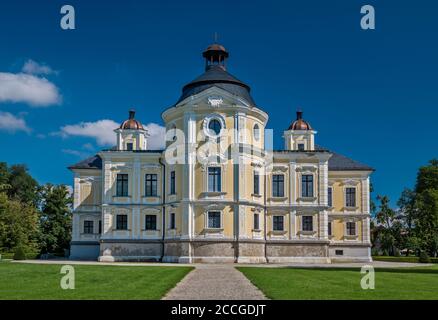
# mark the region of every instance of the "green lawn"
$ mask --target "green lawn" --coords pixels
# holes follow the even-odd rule
[[[170,267],[154,266],[150,267],[134,266],[82,265],[73,265],[75,270],[75,290],[62,290],[59,283],[64,274],[60,274],[62,265],[34,264],[27,264],[7,262],[0,262],[0,299],[129,299],[159,299],[179,282],[193,267]]]
[[[375,290],[363,290],[360,285],[360,281],[363,276],[358,269],[320,268],[316,269],[292,268],[270,268],[242,267],[238,268],[251,282],[263,291],[266,296],[272,299],[384,299],[438,299],[438,266],[431,267],[387,269],[375,269]]]

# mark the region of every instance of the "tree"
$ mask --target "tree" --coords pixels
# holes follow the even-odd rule
[[[9,183],[9,173],[7,164],[4,162],[0,162],[0,192],[6,191],[10,186]]]
[[[39,186],[36,180],[28,173],[28,168],[24,165],[12,165],[8,170],[8,183],[10,187],[6,190],[8,195],[10,199],[16,199],[24,203],[32,204],[37,207],[39,200]]]
[[[416,187],[415,189],[416,193],[420,193],[426,190],[433,189],[438,189],[438,159],[433,159],[429,161],[429,165],[420,167],[417,176]]]
[[[67,189],[64,185],[55,186],[48,184],[43,187],[42,194],[43,201],[41,206],[40,223],[41,232],[40,241],[42,252],[50,252],[61,253],[63,250],[68,248],[71,240],[71,212],[70,207],[72,200]]]
[[[415,236],[414,224],[417,216],[416,197],[416,193],[408,188],[405,188],[402,193],[400,198],[397,203],[399,207],[399,212],[401,220],[403,223],[404,234],[403,241],[403,247],[406,248],[406,255],[409,255],[411,250],[415,252],[419,249],[418,244],[418,240]]]
[[[379,241],[383,250],[387,252],[390,255],[395,255],[397,246],[400,242],[400,228],[401,230],[400,222],[396,220],[396,213],[389,205],[390,199],[386,196],[377,195],[377,199],[380,203],[378,207],[378,211],[376,214],[376,220],[379,226],[379,231],[376,237]]]
[[[15,248],[20,245],[30,250],[35,251],[38,247],[36,241],[38,233],[38,211],[31,205],[22,203],[16,200],[11,200],[4,192],[0,192],[0,247],[4,248],[4,250],[11,251]]]
[[[416,226],[418,238],[420,239],[420,243],[422,250],[427,251],[430,256],[437,256],[438,252],[438,189],[427,189],[417,195],[416,204],[418,211],[418,215],[416,221]]]

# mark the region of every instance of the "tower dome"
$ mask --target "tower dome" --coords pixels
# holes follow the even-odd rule
[[[129,118],[122,123],[119,128],[115,129],[117,137],[117,150],[122,151],[131,151],[146,150],[147,146],[147,139],[149,135],[147,130],[145,130],[141,123],[135,119],[135,110],[131,109],[129,112]]]
[[[312,128],[309,123],[302,118],[302,114],[303,114],[302,110],[297,110],[296,114],[297,116],[295,121],[289,126],[288,130],[312,130]]]
[[[183,87],[182,94],[176,104],[177,104],[190,96],[195,95],[211,87],[216,86],[232,94],[240,97],[246,100],[251,105],[255,106],[255,103],[250,94],[250,88],[249,86],[232,75],[226,70],[226,61],[230,55],[223,45],[217,43],[213,43],[204,50],[202,54],[205,60],[205,72],[201,75]]]
[[[120,129],[129,130],[144,130],[143,126],[142,125],[139,121],[135,120],[135,110],[131,109],[129,112],[129,118],[123,122],[120,126]]]

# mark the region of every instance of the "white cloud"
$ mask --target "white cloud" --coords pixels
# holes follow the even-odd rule
[[[59,135],[60,134],[65,137],[73,136],[90,137],[95,139],[99,145],[114,145],[116,141],[116,136],[114,130],[119,126],[116,122],[112,120],[105,119],[103,120],[99,120],[95,122],[83,122],[76,124],[72,125],[68,125],[61,127]]]
[[[60,128],[60,132],[52,133],[52,135],[60,135],[63,137],[70,137],[74,136],[85,137],[89,137],[95,139],[98,144],[102,146],[106,145],[108,146],[112,146],[116,144],[116,135],[114,130],[119,127],[119,124],[112,120],[106,119],[93,122],[82,122],[72,125],[66,125]],[[148,145],[148,149],[164,149],[165,145],[165,127],[159,125],[155,123],[150,123],[144,127],[149,132]],[[84,145],[84,149],[89,149],[90,145]]]
[[[47,65],[43,64],[41,64],[33,60],[29,59],[25,63],[22,68],[22,72],[27,74],[40,75],[47,75],[55,73],[56,74],[57,72]]]
[[[149,135],[147,142],[147,149],[154,150],[161,150],[165,148],[165,134],[166,130],[165,127],[159,125],[155,123],[150,123],[144,128],[148,131]]]
[[[31,106],[40,107],[52,105],[61,103],[62,98],[56,85],[44,78],[37,77],[33,75],[21,73],[16,74],[10,73],[0,72],[0,102],[13,102],[15,103],[20,102],[30,104]]]
[[[31,133],[31,130],[27,125],[24,119],[19,117],[17,117],[12,114],[8,112],[4,112],[0,111],[0,130],[8,131],[9,132],[13,133],[17,131],[23,131],[27,133]]]

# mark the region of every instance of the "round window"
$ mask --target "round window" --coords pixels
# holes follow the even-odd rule
[[[222,127],[220,121],[216,119],[213,119],[209,121],[208,127],[211,135],[213,135],[217,136],[220,134]]]
[[[253,129],[254,133],[253,131],[254,138],[257,142],[260,138],[260,129],[258,124],[255,124],[254,128]]]

